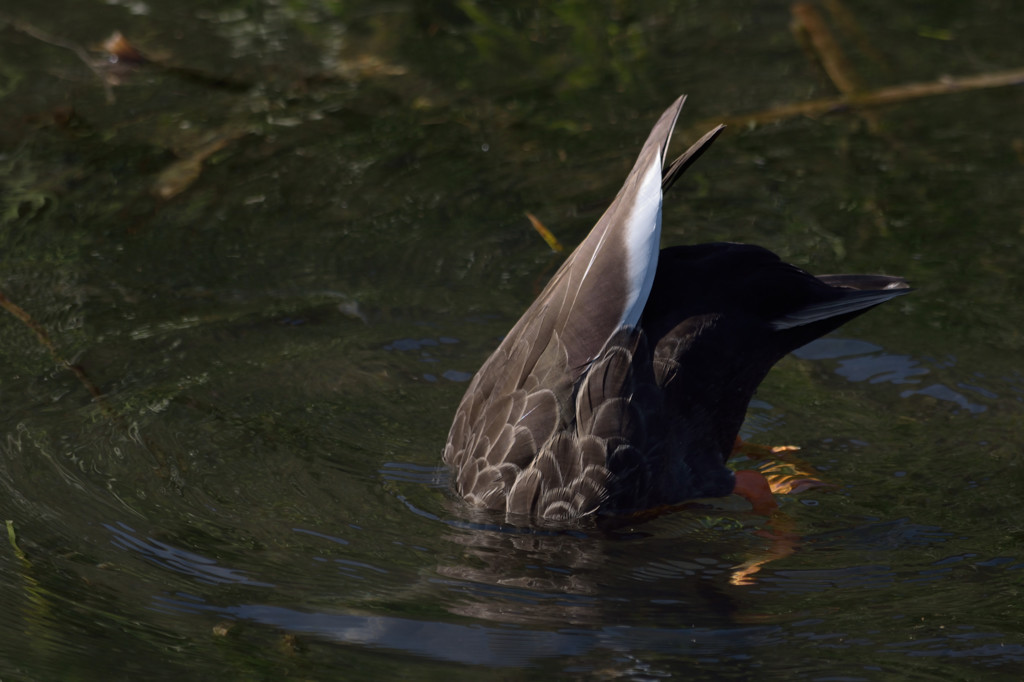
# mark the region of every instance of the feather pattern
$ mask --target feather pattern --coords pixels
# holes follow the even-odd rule
[[[629,514],[694,498],[730,495],[736,482],[725,464],[755,388],[781,356],[873,307],[909,291],[903,279],[881,275],[811,275],[757,246],[725,243],[670,247],[659,251],[663,195],[723,131],[716,126],[666,167],[668,145],[685,97],[678,98],[656,122],[621,190],[587,237],[570,256],[471,381],[455,415],[442,458],[452,470],[455,490],[471,504],[505,512],[512,521],[530,523],[562,522],[596,514]]]

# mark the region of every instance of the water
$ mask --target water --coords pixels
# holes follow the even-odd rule
[[[801,445],[798,456],[831,486],[781,497],[781,513],[768,521],[730,503],[677,513],[610,533],[530,533],[468,511],[450,496],[439,459],[450,419],[468,378],[559,264],[522,215],[531,210],[570,246],[585,234],[619,186],[654,118],[681,90],[689,93],[679,144],[725,116],[833,94],[830,85],[792,39],[786,2],[631,9],[611,3],[529,5],[405,5],[73,3],[49,0],[5,17],[0,57],[4,121],[0,135],[0,291],[39,326],[0,310],[0,510],[12,533],[0,554],[0,677],[7,679],[376,679],[380,678],[1017,679],[1024,660],[1022,515],[1022,240],[1020,88],[972,91],[880,109],[878,126],[849,113],[729,131],[667,198],[665,243],[729,239],[759,243],[816,272],[886,271],[910,277],[917,290],[784,360],[759,390],[743,433],[757,443]],[[865,80],[874,86],[1019,68],[1024,13],[993,0],[979,3],[863,3],[851,8],[861,36],[825,12]],[[117,28],[159,64],[91,69],[56,39],[94,47]],[[116,78],[109,104],[100,77]]]

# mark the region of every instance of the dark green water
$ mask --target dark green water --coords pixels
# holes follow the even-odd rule
[[[871,119],[848,113],[731,129],[667,198],[664,242],[728,240],[756,242],[815,272],[886,272],[910,277],[917,290],[781,363],[760,390],[744,432],[757,443],[802,445],[800,456],[834,487],[783,497],[781,514],[769,522],[741,511],[675,513],[611,537],[521,534],[469,522],[437,467],[452,413],[470,376],[559,263],[522,216],[530,210],[570,246],[580,240],[617,190],[652,122],[679,92],[688,92],[678,146],[721,118],[835,94],[791,34],[788,2],[528,3],[154,2],[48,0],[3,8],[0,29],[0,291],[46,331],[54,350],[10,310],[0,310],[0,511],[15,535],[0,548],[0,676],[5,680],[276,679],[1018,679],[1024,669],[1024,279],[1024,91],[1018,86],[921,99],[879,108]],[[849,2],[855,25],[821,9],[870,88],[1024,68],[1024,11],[1013,2]],[[117,28],[159,64],[105,64],[96,46]],[[206,146],[199,176],[166,174]],[[65,45],[83,45],[95,71]]]

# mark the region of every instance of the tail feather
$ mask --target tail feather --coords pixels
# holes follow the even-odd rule
[[[669,167],[664,170],[662,181],[662,192],[667,191],[684,172],[706,151],[725,128],[725,125],[719,125],[705,134],[685,152],[675,159]]]
[[[791,311],[770,321],[771,328],[778,331],[806,325],[841,316],[864,311],[868,309],[910,292],[912,290],[904,286],[903,288],[897,288],[877,290],[863,289],[851,289],[841,298],[816,302]]]

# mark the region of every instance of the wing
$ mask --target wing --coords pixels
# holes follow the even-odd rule
[[[658,384],[666,391],[666,410],[675,416],[674,439],[683,458],[701,458],[692,468],[707,470],[728,457],[746,412],[750,398],[771,367],[787,353],[831,331],[873,307],[911,291],[903,279],[881,275],[831,275],[816,277],[783,261],[767,249],[747,244],[713,243],[663,249],[657,275],[641,324],[653,345]]]

